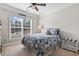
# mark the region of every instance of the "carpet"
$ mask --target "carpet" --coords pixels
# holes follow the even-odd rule
[[[29,51],[26,49],[25,48],[22,44],[17,44],[9,46],[3,48],[2,56],[33,56],[33,54]],[[49,56],[79,56],[79,52],[77,53],[67,50],[60,48],[48,55]]]

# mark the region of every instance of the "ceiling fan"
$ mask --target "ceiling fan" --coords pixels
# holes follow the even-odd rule
[[[32,8],[36,10],[37,11],[39,11],[38,6],[46,6],[46,4],[44,3],[29,3],[32,5],[28,6],[28,8]]]

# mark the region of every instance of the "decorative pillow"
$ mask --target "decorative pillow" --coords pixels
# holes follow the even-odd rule
[[[47,35],[51,35],[51,28],[48,28],[46,31],[46,33]]]
[[[45,35],[58,35],[59,33],[59,29],[56,29],[48,28],[45,33],[47,34]]]
[[[59,30],[57,29],[52,29],[50,31],[52,36],[53,35],[58,35],[59,34]]]
[[[46,36],[46,33],[47,29],[43,29],[43,31],[41,31],[41,34],[45,34]]]

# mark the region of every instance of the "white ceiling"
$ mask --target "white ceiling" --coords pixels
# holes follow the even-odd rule
[[[31,8],[29,8],[27,7],[31,4],[29,3],[6,3],[6,4],[19,9],[25,11],[32,13],[34,13],[38,15],[41,15],[50,11],[53,10],[53,11],[57,9],[62,8],[71,4],[68,3],[46,3],[46,4],[45,8],[44,6],[38,6],[39,10],[40,11],[36,11]]]

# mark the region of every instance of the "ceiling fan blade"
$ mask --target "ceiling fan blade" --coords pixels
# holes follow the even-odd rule
[[[46,6],[46,4],[44,3],[38,3],[40,4],[36,3],[36,5],[41,6]]]
[[[32,5],[36,5],[36,3],[31,3]]]
[[[40,10],[36,7],[35,6],[36,11],[38,11]]]
[[[29,6],[27,7],[30,8],[33,6],[31,5]]]

